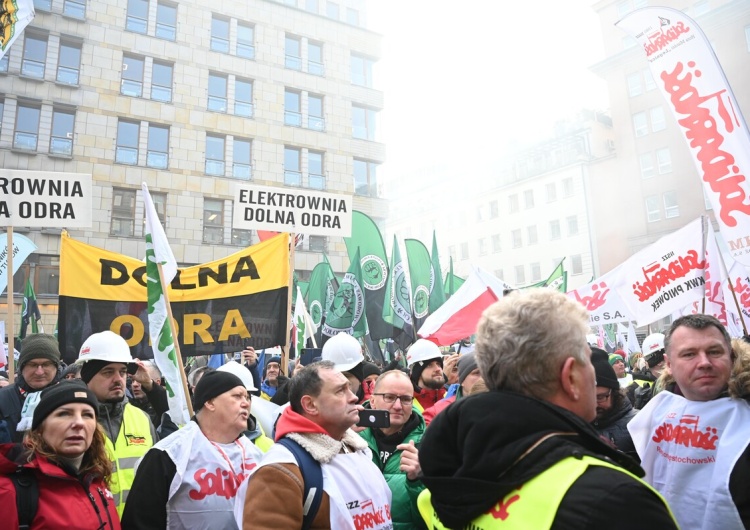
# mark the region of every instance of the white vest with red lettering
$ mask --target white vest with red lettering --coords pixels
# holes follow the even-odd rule
[[[263,456],[261,452],[246,436],[240,436],[236,442],[231,444],[212,443],[206,437],[195,422],[191,421],[184,427],[157,444],[155,448],[164,450],[176,465],[176,472],[169,489],[167,508],[167,529],[207,530],[212,529],[237,529],[233,511],[237,491],[251,470],[257,466]]]
[[[744,530],[743,525],[729,490],[729,477],[738,459],[748,446],[750,439],[750,404],[741,399],[722,398],[706,402],[690,401],[683,397],[664,391],[655,396],[627,426],[646,474],[645,480],[665,497],[681,527],[693,530]]]

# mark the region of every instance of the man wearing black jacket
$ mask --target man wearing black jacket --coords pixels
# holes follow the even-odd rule
[[[643,471],[635,462],[600,439],[589,423],[596,417],[595,374],[586,340],[589,319],[585,308],[562,293],[545,289],[512,292],[485,311],[477,329],[476,362],[490,391],[460,400],[436,417],[426,431],[419,454],[424,482],[430,493],[422,492],[418,503],[429,528],[497,528],[504,523],[514,528],[629,529],[643,527],[666,529],[678,528],[663,498],[642,480]]]

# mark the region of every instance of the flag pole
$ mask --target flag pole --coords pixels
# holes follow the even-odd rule
[[[167,322],[171,331],[182,385],[185,398],[189,415],[192,418],[194,414],[186,377],[183,361],[179,345],[178,336],[174,327],[174,323],[171,306],[168,295],[167,285],[165,285],[162,264],[157,262],[157,267],[159,275],[159,280],[161,285],[167,312]]]
[[[15,360],[14,356],[15,348],[14,309],[14,291],[13,258],[13,226],[7,226],[7,263],[8,267],[7,278],[8,278],[7,287],[8,317],[8,368],[9,382],[13,385],[15,377]]]
[[[705,261],[706,257],[707,237],[708,236],[706,226],[707,219],[705,215],[701,215],[702,237],[702,255]],[[702,305],[701,312],[703,314],[705,314],[706,298],[706,291],[707,290],[703,289]],[[705,268],[704,270],[704,282],[705,280]]]
[[[292,322],[292,305],[294,277],[295,241],[295,233],[291,232],[289,235],[289,246],[290,250],[289,255],[289,274],[286,319],[285,323],[286,327],[286,342],[284,348],[282,348],[282,354],[281,373],[285,376],[287,375],[290,346],[290,325]]]

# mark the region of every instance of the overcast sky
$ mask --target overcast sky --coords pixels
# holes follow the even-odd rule
[[[598,18],[591,8],[592,0],[538,0],[519,2],[480,0],[447,1],[441,0],[374,0],[369,5],[370,27],[384,35],[382,57],[377,70],[377,87],[385,92],[385,106],[381,123],[381,139],[386,143],[387,161],[380,175],[391,178],[408,170],[466,157],[492,157],[503,151],[511,140],[549,137],[552,124],[559,119],[573,114],[582,107],[607,109],[607,97],[604,82],[587,69],[604,57]]]

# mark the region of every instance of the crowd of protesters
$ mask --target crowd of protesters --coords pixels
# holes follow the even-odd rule
[[[677,318],[667,330],[647,336],[640,352],[608,351],[588,342],[590,321],[584,308],[567,296],[548,289],[512,292],[484,312],[473,345],[448,352],[421,338],[386,366],[367,361],[359,341],[343,333],[326,340],[320,356],[305,366],[292,360],[285,373],[282,355],[247,348],[215,369],[207,358],[192,358],[185,372],[195,417],[180,427],[171,421],[165,384],[154,362],[134,359],[125,340],[111,331],[93,334],[82,344],[77,363],[63,367],[56,339],[41,333],[23,339],[15,382],[0,387],[0,511],[8,528],[185,529],[361,529],[525,528],[628,529],[633,528],[750,529],[750,343],[730,337],[718,319],[700,314]]]

